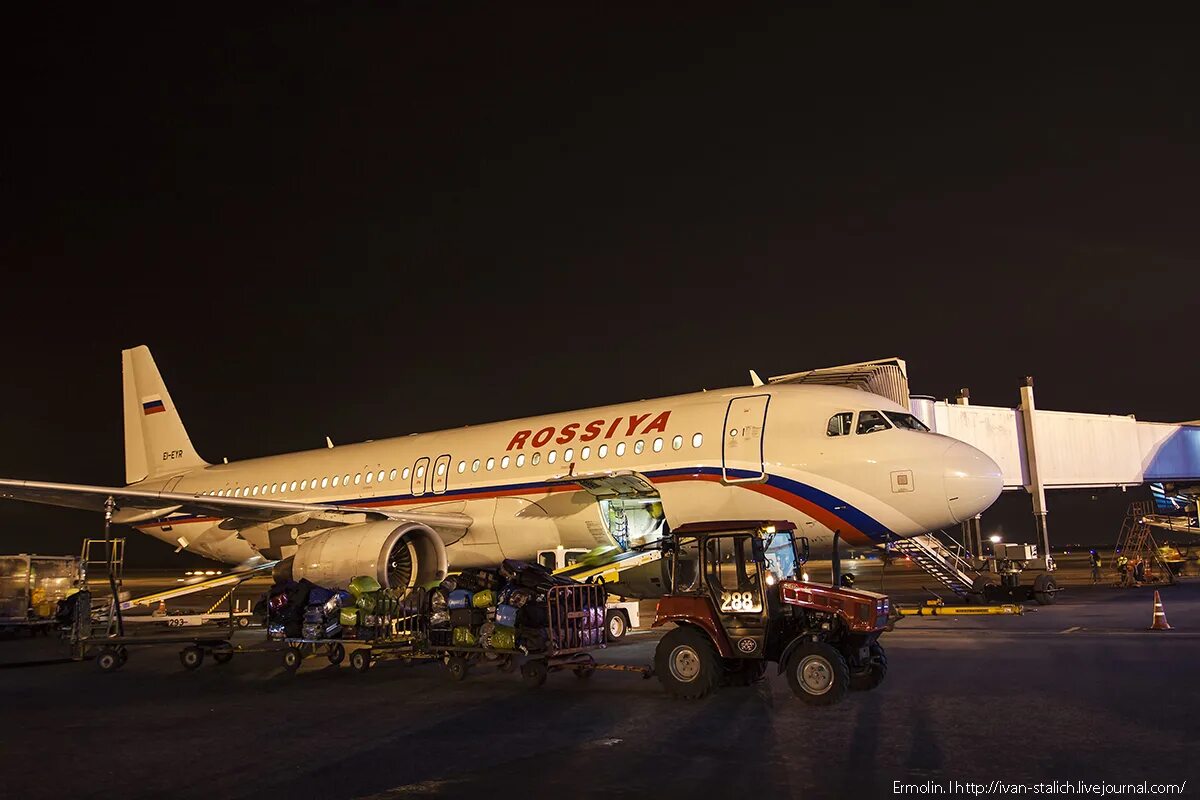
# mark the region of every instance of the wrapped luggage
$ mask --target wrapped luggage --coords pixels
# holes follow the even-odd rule
[[[365,575],[356,577],[350,581],[348,589],[351,595],[357,599],[366,594],[377,592],[382,588],[378,581],[370,576]]]
[[[451,610],[456,609],[467,608],[471,606],[473,596],[472,592],[462,589],[457,589],[449,594],[447,603]]]
[[[476,646],[477,638],[470,628],[461,626],[453,628],[452,637],[452,641],[455,646],[464,647]]]
[[[353,606],[339,609],[338,621],[342,626],[351,627],[359,625],[359,609]]]
[[[495,618],[495,624],[508,627],[515,627],[517,619],[518,609],[512,605],[501,604],[496,607]]]
[[[516,648],[516,632],[514,628],[506,626],[497,625],[491,632],[489,638],[489,646],[495,649],[508,650],[512,650]]]
[[[476,608],[482,609],[495,605],[495,592],[489,589],[485,589],[475,593],[472,599],[472,605]]]

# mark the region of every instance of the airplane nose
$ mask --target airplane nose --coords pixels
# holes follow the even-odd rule
[[[985,453],[963,442],[955,442],[947,450],[944,457],[944,486],[951,516],[957,522],[962,522],[975,516],[990,507],[999,496],[1003,488],[1003,480],[1000,467]]]

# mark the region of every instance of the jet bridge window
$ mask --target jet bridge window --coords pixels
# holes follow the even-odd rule
[[[894,426],[899,429],[903,429],[928,432],[930,429],[922,422],[912,414],[900,412],[885,411],[884,413]]]
[[[832,416],[829,420],[827,426],[827,436],[837,436],[850,435],[852,431],[853,416],[853,412],[840,412]]]
[[[867,434],[889,429],[891,427],[881,412],[870,410],[859,412],[858,423],[856,431],[859,435]]]

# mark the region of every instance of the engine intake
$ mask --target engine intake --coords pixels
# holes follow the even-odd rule
[[[448,559],[445,546],[438,534],[424,524],[413,522],[380,521],[353,525],[329,531],[301,542],[288,570],[282,563],[275,573],[277,579],[307,579],[317,585],[343,587],[353,578],[360,575],[372,575],[386,588],[401,589],[434,583],[444,578],[448,570]]]

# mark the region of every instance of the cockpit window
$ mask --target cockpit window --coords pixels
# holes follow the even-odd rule
[[[827,427],[827,436],[836,436],[849,435],[852,431],[853,412],[844,412],[833,415],[829,420]]]
[[[869,410],[859,411],[857,430],[857,434],[867,434],[889,429],[891,427],[883,415],[880,411]]]
[[[919,431],[929,431],[930,429],[922,422],[913,415],[908,413],[887,411],[883,412],[896,428]]]

